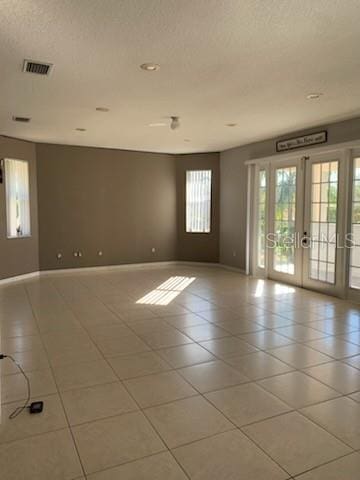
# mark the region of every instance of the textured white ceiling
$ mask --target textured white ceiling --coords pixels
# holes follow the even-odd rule
[[[162,152],[182,153],[221,150],[318,124],[353,117],[360,114],[360,0],[0,0],[0,134],[45,142],[85,145]],[[49,79],[22,73],[23,58],[55,63],[55,67]],[[166,127],[149,127],[150,123],[166,122],[169,115],[180,115],[182,124],[180,130],[172,131]],[[157,62],[162,68],[156,73],[143,72],[138,66],[145,62]],[[16,124],[11,119],[13,115],[33,117],[30,124]],[[307,93],[322,91],[325,95],[317,101],[306,100]],[[109,113],[95,112],[97,106],[111,108]],[[226,123],[237,123],[236,128],[225,127]],[[87,128],[85,133],[74,131],[78,127]]]

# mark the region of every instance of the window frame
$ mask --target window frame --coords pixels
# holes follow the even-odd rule
[[[9,240],[16,240],[30,238],[32,237],[32,226],[31,203],[31,193],[30,170],[30,163],[27,159],[23,159],[8,157],[4,157],[2,160],[2,165],[4,174],[3,175],[3,179],[5,186],[5,217],[6,239]],[[29,233],[22,235],[18,235],[14,236],[9,234],[9,227],[8,206],[7,208],[8,202],[8,188],[6,160],[18,161],[27,164],[28,180],[27,178],[28,188],[28,195],[29,217]]]
[[[255,226],[256,252],[255,257],[256,260],[255,269],[265,273],[267,266],[267,248],[266,244],[267,240],[268,214],[268,207],[269,185],[269,173],[267,165],[260,165],[255,172],[256,176],[255,183],[255,197],[256,195],[255,204],[256,209],[255,216],[256,219]],[[260,233],[259,222],[260,221],[259,214],[260,213],[259,208],[261,204],[260,199],[260,175],[263,171],[265,178],[265,201],[263,202],[264,208],[264,251],[263,255],[264,259],[264,264],[262,267],[259,263],[259,246],[258,242]]]
[[[351,240],[353,240],[353,216],[354,200],[355,197],[354,192],[354,184],[357,179],[356,178],[354,173],[355,170],[356,160],[360,158],[360,150],[352,150],[351,154],[350,171],[348,177],[349,181],[348,208],[348,224],[347,233],[351,235]],[[353,267],[358,268],[352,264],[352,249],[348,249],[347,267],[346,272],[346,277],[348,292],[348,298],[353,299],[353,296],[358,296],[360,293],[360,286],[355,286],[351,284],[351,272]]]
[[[214,173],[212,168],[190,168],[185,170],[184,179],[184,228],[185,234],[192,235],[209,235],[213,233],[213,199],[214,177]],[[203,231],[195,232],[187,230],[187,172],[210,172],[210,198],[209,221],[209,231],[207,232]]]

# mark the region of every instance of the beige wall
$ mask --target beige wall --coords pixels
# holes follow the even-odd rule
[[[217,262],[219,257],[219,154],[169,155],[106,149],[44,144],[34,144],[13,139],[1,138],[0,151],[3,157],[25,158],[30,161],[32,225],[33,238],[27,239],[6,240],[4,185],[0,185],[0,193],[3,199],[0,206],[1,222],[0,278],[6,278],[11,276],[38,270],[160,261],[181,260]],[[190,169],[209,169],[213,172],[212,230],[210,234],[185,234],[185,170]],[[82,251],[82,257],[74,257],[74,251]],[[57,253],[63,254],[61,259],[57,259]]]
[[[245,265],[247,172],[245,160],[274,154],[276,138],[233,149],[218,154],[168,155],[106,149],[40,144],[36,146],[29,142],[0,137],[0,158],[12,157],[26,159],[30,161],[31,193],[32,237],[27,239],[6,240],[5,193],[4,183],[0,185],[0,279],[34,271],[39,269],[38,255],[40,249],[40,269],[46,269],[170,260],[217,262],[243,269]],[[210,234],[185,234],[185,170],[190,169],[209,169],[213,170],[213,195],[212,230]],[[360,139],[360,118],[285,135],[281,138],[327,128],[330,144]],[[82,250],[82,258],[75,258],[72,253],[76,250]],[[55,257],[59,251],[64,256],[60,261]],[[36,171],[37,175],[39,210],[37,204]],[[96,255],[100,249],[104,252],[102,257]],[[39,214],[39,238],[38,233],[38,210]],[[154,246],[157,252],[150,252]]]
[[[288,134],[278,138],[272,139],[225,151],[220,154],[220,248],[220,263],[242,269],[246,268],[246,226],[247,198],[247,169],[245,165],[246,160],[272,155],[276,153],[276,140],[327,129],[328,133],[328,144],[333,144],[360,139],[360,118],[322,126]],[[305,149],[299,149],[299,156]]]
[[[219,165],[219,153],[207,153],[203,154],[180,155],[176,156],[177,176],[177,189],[178,207],[177,211],[178,217],[178,259],[184,261],[215,262],[219,262],[219,200],[220,196],[219,189],[220,174]],[[187,169],[212,169],[212,208],[211,231],[209,234],[204,234],[186,233],[185,228],[185,177]]]
[[[40,269],[46,269],[175,260],[176,256],[177,230],[176,217],[176,173],[174,156],[106,149],[40,144],[37,145],[40,241]],[[73,251],[82,250],[82,258],[74,258]],[[57,252],[62,252],[63,258],[59,261],[56,257]],[[103,256],[98,256],[99,250],[103,251]],[[150,250],[156,248],[155,254]]]
[[[5,179],[0,186],[0,279],[6,278],[39,270],[38,239],[38,219],[36,169],[36,164],[35,145],[29,142],[2,137],[0,137],[0,159],[9,158],[25,160],[29,162],[30,190],[31,238],[25,238],[7,239],[6,222],[5,185]]]

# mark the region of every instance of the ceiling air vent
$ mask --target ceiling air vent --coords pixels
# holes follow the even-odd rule
[[[13,121],[19,122],[26,123],[30,122],[31,119],[28,117],[14,116],[12,117]]]
[[[41,62],[38,62],[30,60],[25,59],[24,62],[23,68],[23,72],[31,73],[45,76],[50,74],[53,64]]]

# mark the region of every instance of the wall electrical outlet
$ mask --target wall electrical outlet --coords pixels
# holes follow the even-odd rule
[[[236,252],[235,249],[232,253],[233,257],[236,257]]]
[[[153,246],[151,250],[153,254],[154,253],[156,252],[156,248],[154,247]]]

